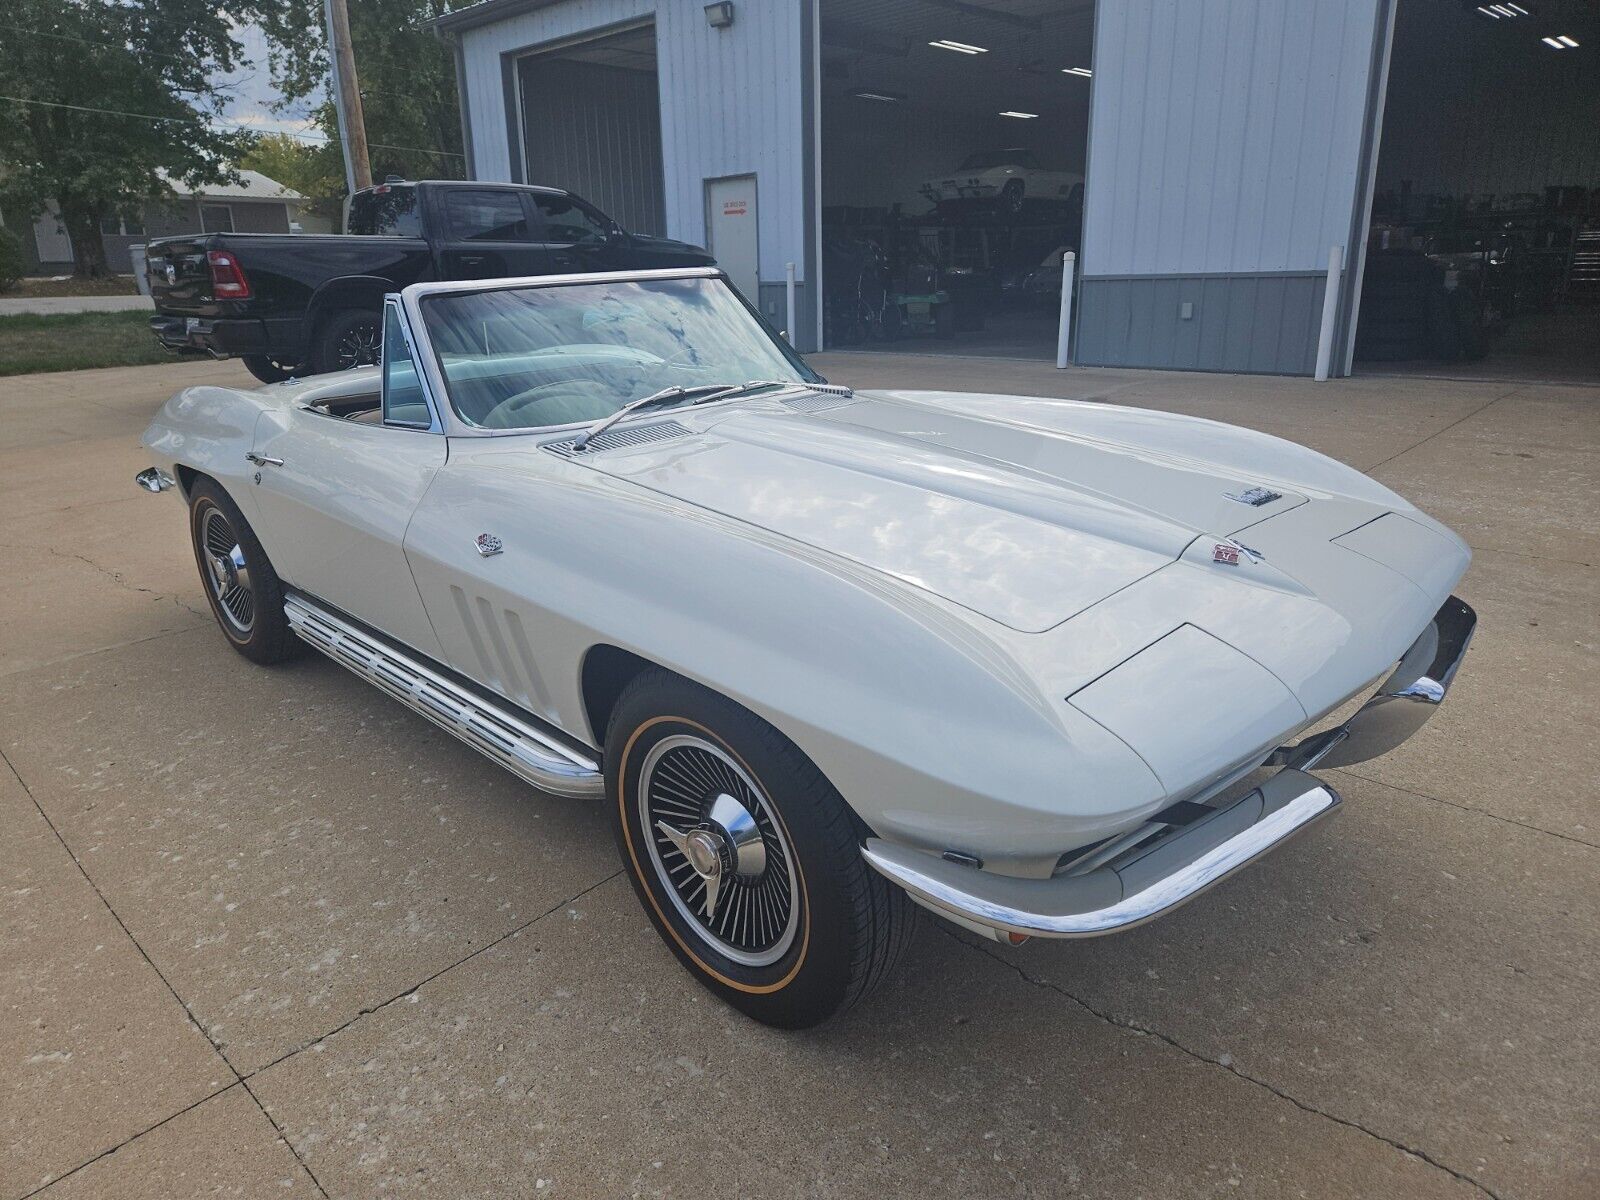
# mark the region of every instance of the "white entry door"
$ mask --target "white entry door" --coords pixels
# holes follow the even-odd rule
[[[708,250],[739,291],[754,305],[759,305],[759,263],[756,176],[752,174],[707,180],[705,184],[706,193]]]

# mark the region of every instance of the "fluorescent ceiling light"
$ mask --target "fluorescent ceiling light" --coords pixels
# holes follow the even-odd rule
[[[1494,19],[1501,19],[1501,14],[1488,7],[1482,6],[1478,6],[1477,11],[1486,15]]]
[[[1033,119],[1039,116],[1035,113],[1006,110],[999,113],[1000,116],[1021,119]]]
[[[1546,44],[1557,50],[1561,50],[1567,48],[1562,42],[1555,37],[1547,36],[1540,39]]]
[[[1528,10],[1515,3],[1508,3],[1499,7],[1508,8],[1520,15],[1529,15]]]
[[[1569,48],[1576,48],[1580,45],[1576,40],[1566,35],[1558,35],[1558,40],[1564,45]]]
[[[898,102],[907,99],[906,94],[884,90],[863,89],[849,93],[854,97],[866,100],[882,102]]]
[[[1064,73],[1085,77],[1092,77],[1093,73],[1091,69],[1083,67],[1072,67],[1062,69]]]
[[[979,54],[988,52],[987,48],[958,42],[947,39],[941,39],[927,43],[933,47],[949,50],[971,55]]]

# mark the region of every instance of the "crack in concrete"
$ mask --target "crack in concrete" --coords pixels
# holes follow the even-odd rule
[[[1373,475],[1378,469],[1415,450],[1479,415],[1498,402],[1526,389],[1522,386],[1516,386],[1505,392],[1492,398],[1486,403],[1444,426],[1413,444],[1364,469],[1363,474]]]
[[[75,552],[66,552],[51,546],[28,543],[0,543],[0,549],[27,550],[45,553],[53,557],[81,562],[109,579],[121,589],[147,595],[159,600],[168,600],[181,609],[199,617],[205,617],[211,615],[194,608],[176,596],[132,584],[123,577],[122,573],[106,567],[86,556]]]
[[[417,992],[429,984],[491,949],[520,934],[620,876],[624,872],[619,869],[517,926],[459,959],[432,973],[413,985],[378,1003],[362,1008],[338,1026],[287,1051],[278,1057],[240,1077],[243,1081],[253,1079],[276,1066],[336,1036],[366,1017],[382,1010]]]
[[[1415,798],[1425,800],[1460,811],[1514,826],[1529,831],[1594,849],[1600,849],[1600,844],[1579,837],[1509,818],[1484,809],[1458,803],[1379,779],[1370,777],[1351,770],[1347,767],[1330,767],[1325,770],[1344,775]]]
[[[228,1058],[221,1045],[199,1021],[192,1008],[153,960],[101,889],[32,792],[31,788],[4,751],[0,748],[0,758],[34,806],[64,851],[132,945],[184,1012],[190,1024],[207,1042],[234,1078],[235,1083],[242,1086],[305,1172],[319,1194],[328,1200],[327,1194],[307,1163],[283,1136],[281,1130],[247,1084],[245,1078]],[[136,1134],[90,1160],[94,1161],[121,1148],[142,1134]],[[89,1164],[82,1163],[52,1180],[51,1186]],[[224,1088],[203,1098],[199,1103],[229,1089]]]
[[[1018,964],[990,951],[987,947],[967,940],[952,929],[941,927],[941,932],[959,944],[1011,970],[1026,983],[1061,996],[1108,1025],[1137,1035],[1153,1037],[1192,1059],[1224,1070],[1245,1082],[1258,1087],[1310,1114],[1354,1130],[1433,1167],[1468,1185],[1491,1200],[1504,1200],[1498,1194],[1474,1177],[1443,1162],[1424,1151],[1379,1132],[1355,1120],[1326,1111],[1300,1099],[1267,1081],[1247,1073],[1231,1063],[1208,1056],[1185,1045],[1172,1036],[1133,1020],[1121,1018],[1097,1008],[1081,998],[1049,980],[1030,975]]]

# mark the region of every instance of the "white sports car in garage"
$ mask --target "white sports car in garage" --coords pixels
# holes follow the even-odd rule
[[[607,802],[621,856],[646,912],[670,948],[706,986],[762,1022],[812,1025],[860,998],[885,975],[907,938],[915,903],[1000,942],[1106,934],[1162,914],[1336,808],[1340,797],[1306,770],[1380,755],[1414,732],[1444,698],[1474,629],[1473,611],[1450,594],[1470,556],[1457,536],[1359,472],[1291,443],[1204,420],[1090,403],[929,391],[855,392],[823,382],[710,268],[411,286],[386,302],[382,366],[248,390],[203,386],[174,395],[143,437],[154,462],[138,482],[185,499],[199,573],[224,636],[249,660],[273,664],[308,643],[549,794]]]
[[[920,194],[936,204],[946,201],[983,199],[999,201],[1012,207],[1020,207],[1024,200],[1073,200],[1075,191],[1080,195],[1084,177],[1081,173],[1044,169],[1031,149],[1013,148],[970,154],[948,177],[927,180],[919,188]]]

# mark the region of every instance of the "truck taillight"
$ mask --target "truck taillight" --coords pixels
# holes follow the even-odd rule
[[[211,275],[213,297],[220,299],[242,299],[251,297],[251,288],[248,280],[236,259],[229,253],[222,251],[208,251],[207,258]]]

